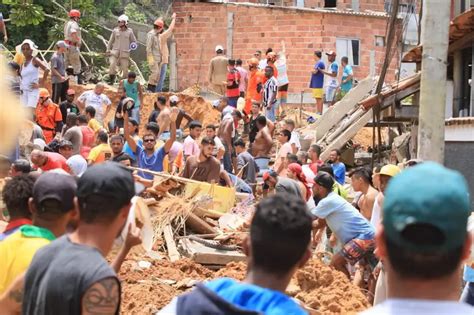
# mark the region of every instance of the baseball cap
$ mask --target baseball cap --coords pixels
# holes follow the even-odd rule
[[[326,53],[326,55],[331,56],[336,56],[336,52],[332,51],[330,51]]]
[[[222,45],[218,45],[215,47],[215,51],[218,52],[220,50],[221,51],[225,50],[224,49]]]
[[[325,172],[318,172],[314,179],[314,182],[320,186],[321,186],[331,191],[334,184],[334,180],[332,176],[329,173]]]
[[[67,140],[64,140],[64,139],[60,141],[59,144],[59,148],[68,147],[74,148],[73,147],[73,145],[71,141]]]
[[[66,162],[70,168],[74,176],[81,177],[83,173],[87,170],[87,161],[80,155],[72,155]]]
[[[464,244],[467,234],[467,225],[470,212],[469,190],[465,179],[459,172],[448,169],[434,162],[425,162],[419,165],[409,168],[392,179],[389,183],[385,193],[383,226],[386,238],[400,246],[416,252],[446,252],[458,248]],[[441,233],[440,240],[429,244],[418,242],[409,238],[406,232],[410,226],[426,226],[437,230]]]
[[[67,95],[75,95],[76,94],[74,89],[71,88],[67,90]]]
[[[384,166],[381,169],[379,174],[388,176],[393,177],[400,173],[401,171],[399,167],[393,164],[388,164]]]
[[[98,196],[107,199],[115,203],[119,206],[123,206],[130,202],[131,198],[141,191],[136,191],[132,174],[132,172],[124,166],[118,163],[108,161],[108,162],[101,163],[88,168],[82,175],[78,181],[78,186],[77,195],[79,199],[85,199],[91,196]]]
[[[34,201],[40,212],[48,212],[48,208],[43,205],[44,201],[49,200],[54,200],[59,202],[60,206],[59,210],[64,213],[69,211],[74,208],[74,199],[77,188],[76,180],[72,176],[55,172],[46,172],[41,174],[34,184],[32,196]]]
[[[64,48],[68,48],[70,46],[68,45],[67,45],[65,41],[61,40],[60,40],[56,42],[56,47]]]

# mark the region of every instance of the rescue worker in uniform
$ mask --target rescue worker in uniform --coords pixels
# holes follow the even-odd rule
[[[159,78],[156,90],[156,92],[162,92],[165,79],[168,67],[169,57],[168,40],[171,36],[175,25],[176,17],[176,13],[173,13],[172,17],[172,21],[167,30],[165,32],[162,22],[160,24],[162,29],[158,29],[161,56],[160,71]]]
[[[61,111],[58,105],[52,102],[49,91],[45,88],[41,88],[39,92],[39,100],[35,112],[36,119],[36,123],[42,128],[45,141],[48,145],[55,137],[57,133],[60,136],[63,124]]]
[[[225,96],[226,94],[227,77],[228,69],[227,70],[228,63],[228,59],[224,55],[224,49],[221,45],[217,45],[215,49],[216,55],[215,57],[211,59],[209,66],[208,77],[208,81],[213,91],[221,96]]]
[[[64,30],[64,36],[66,44],[69,46],[64,55],[66,68],[71,67],[73,68],[74,74],[77,78],[78,85],[83,83],[81,73],[81,69],[80,48],[82,41],[81,32],[80,27],[78,23],[80,19],[81,15],[80,11],[75,9],[71,9],[69,13],[70,20],[65,23]]]
[[[160,34],[164,27],[163,19],[159,18],[154,22],[153,29],[147,33],[146,52],[147,56],[147,60],[151,73],[149,77],[148,83],[147,90],[151,92],[155,92],[158,84],[161,70],[162,56],[160,41]]]
[[[122,72],[122,79],[127,78],[128,74],[130,52],[134,46],[136,48],[136,41],[137,41],[132,29],[128,27],[128,17],[125,15],[121,15],[118,19],[118,26],[113,29],[108,45],[106,53],[109,57],[110,66],[109,68],[110,84],[114,83],[117,73],[117,67],[119,67]]]

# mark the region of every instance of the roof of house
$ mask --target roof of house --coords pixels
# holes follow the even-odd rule
[[[348,15],[359,16],[371,17],[382,18],[387,18],[390,16],[385,12],[381,12],[369,10],[361,11],[345,10],[341,10],[329,8],[305,8],[293,6],[287,6],[264,4],[245,2],[236,2],[220,0],[200,0],[203,2],[221,4],[227,4],[231,5],[252,7],[267,8],[278,9],[299,11],[314,12],[318,12],[328,14]]]
[[[473,8],[461,14],[456,17],[450,22],[449,37],[449,47],[448,52],[451,53],[457,50],[462,49],[466,47],[471,46],[474,41],[474,10]],[[405,54],[401,62],[421,62],[422,56],[422,45],[418,45],[420,46],[415,47]]]

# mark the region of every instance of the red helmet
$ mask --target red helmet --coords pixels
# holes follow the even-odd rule
[[[155,20],[154,25],[159,27],[162,28],[164,27],[164,23],[162,19],[160,18],[159,18]]]
[[[81,13],[80,11],[76,9],[73,9],[69,11],[69,17],[76,17],[80,18],[81,17]]]

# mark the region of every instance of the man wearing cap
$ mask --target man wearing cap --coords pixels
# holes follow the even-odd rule
[[[326,88],[325,95],[325,100],[329,105],[329,106],[333,105],[335,101],[336,91],[339,85],[337,78],[338,74],[339,66],[336,60],[336,52],[332,51],[329,52],[325,54],[328,56],[328,60],[330,63],[329,67],[329,71],[323,70],[320,71],[331,78],[330,79],[329,83]]]
[[[0,295],[10,286],[17,276],[21,275],[28,267],[38,249],[48,244],[52,241],[66,232],[66,228],[69,222],[78,216],[74,204],[74,199],[77,187],[74,179],[72,176],[49,172],[41,175],[36,181],[33,187],[32,196],[29,201],[29,209],[32,214],[32,225],[24,225],[16,232],[0,243],[0,271]]]
[[[132,29],[128,27],[128,18],[125,14],[118,17],[118,26],[113,29],[107,47],[106,56],[108,54],[110,66],[109,68],[110,84],[114,84],[118,65],[120,67],[122,74],[122,79],[127,78],[128,72],[130,51],[137,41]]]
[[[55,137],[57,135],[59,136],[62,130],[63,120],[61,112],[58,105],[53,102],[50,97],[49,91],[45,88],[41,88],[39,94],[39,99],[38,104],[35,110],[36,119],[36,123],[42,128],[46,143],[49,144]]]
[[[363,313],[367,315],[372,314],[382,315],[387,314],[427,314],[448,315],[474,314],[474,307],[459,302],[461,264],[469,255],[472,238],[467,231],[468,218],[471,213],[468,187],[465,178],[459,173],[432,162],[426,162],[404,171],[392,179],[385,192],[384,209],[384,217],[376,236],[378,256],[383,260],[387,276],[388,297],[386,301]]]
[[[65,65],[64,54],[68,47],[65,41],[58,41],[56,44],[56,52],[52,56],[50,60],[51,71],[52,93],[52,99],[54,103],[58,104],[62,101],[66,100],[66,92],[69,86],[69,82],[66,73],[66,69]]]
[[[59,143],[59,154],[61,154],[66,160],[70,158],[73,154],[73,145],[70,141],[62,139]]]
[[[68,88],[66,92],[66,98],[59,105],[63,120],[63,123],[66,123],[66,119],[69,113],[73,113],[77,115],[81,114],[80,113],[79,107],[74,103],[75,95],[75,90],[71,88]]]
[[[161,55],[160,70],[158,84],[156,88],[156,92],[162,92],[167,70],[168,69],[169,55],[168,40],[171,36],[174,29],[175,24],[176,20],[176,13],[172,13],[172,19],[171,23],[166,31],[164,29],[164,23],[162,20],[158,20],[157,23],[158,27],[157,31],[159,35],[159,42]]]
[[[302,195],[300,187],[297,181],[289,178],[279,176],[275,171],[271,170],[263,173],[264,189],[270,189],[268,188],[274,189],[275,193],[287,193],[300,198],[304,201],[305,198]]]
[[[157,87],[159,82],[161,69],[160,67],[162,59],[162,55],[160,41],[160,34],[164,27],[164,22],[160,17],[154,21],[153,29],[148,32],[147,35],[146,47],[147,61],[151,72],[149,76],[147,90],[151,92],[156,92]]]
[[[226,87],[228,68],[227,70],[228,64],[228,60],[223,54],[225,49],[221,45],[217,45],[215,49],[216,55],[215,57],[211,59],[208,72],[208,81],[212,90],[216,93],[222,96],[226,96]]]
[[[82,84],[81,68],[80,49],[82,42],[81,29],[78,23],[80,19],[81,15],[80,11],[76,9],[71,9],[68,14],[70,19],[65,23],[64,30],[64,35],[65,43],[69,46],[65,53],[65,64],[66,68],[71,65],[74,71],[74,75],[77,76],[77,80],[78,84]]]
[[[68,173],[70,173],[70,169],[66,162],[66,160],[61,154],[53,152],[45,152],[38,150],[33,150],[30,155],[30,159],[33,164],[44,172],[51,170],[58,169],[62,169]]]
[[[314,179],[313,192],[315,197],[320,200],[316,207],[310,211],[316,218],[312,226],[316,230],[324,229],[327,225],[343,245],[342,250],[333,255],[330,265],[347,275],[350,279],[350,274],[346,267],[347,262],[353,265],[360,260],[372,254],[375,247],[375,230],[368,220],[364,218],[360,212],[344,199],[333,191],[334,180],[331,175],[325,172],[319,172]]]
[[[79,210],[79,223],[77,229],[70,234],[64,235],[37,252],[24,278],[24,295],[22,309],[23,314],[119,314],[121,289],[117,274],[121,261],[116,260],[111,268],[105,258],[111,249],[115,239],[125,225],[131,205],[131,199],[136,192],[131,172],[118,163],[107,162],[90,168],[78,179],[76,204]],[[124,252],[124,258],[129,249]]]

